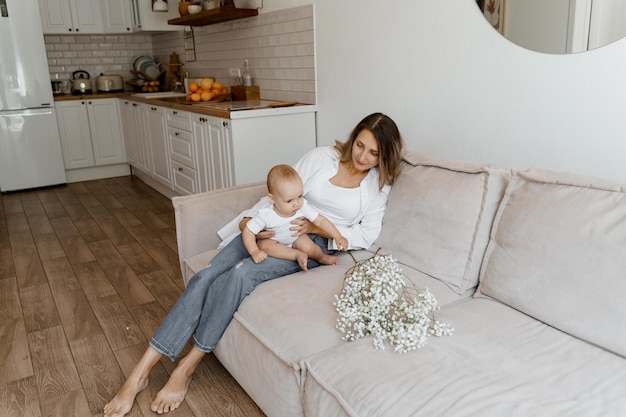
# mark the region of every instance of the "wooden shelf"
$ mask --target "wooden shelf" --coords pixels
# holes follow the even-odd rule
[[[219,23],[221,22],[256,16],[258,15],[258,9],[241,9],[233,7],[220,7],[209,10],[203,10],[198,13],[187,15],[177,18],[168,20],[169,25],[202,26]]]

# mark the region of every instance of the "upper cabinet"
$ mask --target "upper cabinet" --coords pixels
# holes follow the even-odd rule
[[[44,34],[76,34],[129,33],[139,31],[150,31],[157,32],[182,30],[182,27],[168,25],[168,20],[178,16],[178,8],[171,5],[168,12],[152,12],[152,0],[39,0],[42,24]]]
[[[68,34],[79,34],[102,33],[103,28],[100,2],[92,0],[39,0],[43,30],[44,33]]]
[[[132,5],[132,9],[137,26],[137,30],[158,32],[167,31],[181,31],[185,28],[168,25],[168,20],[172,19],[179,16],[178,6],[178,2],[173,0],[168,1],[169,6],[167,12],[156,12],[152,11],[152,0],[131,0]]]

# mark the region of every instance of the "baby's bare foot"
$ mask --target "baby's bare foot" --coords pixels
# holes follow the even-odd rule
[[[334,265],[338,264],[339,258],[336,256],[325,254],[324,255],[320,257],[320,258],[316,260],[321,264],[326,265]]]
[[[147,387],[148,383],[148,379],[146,378],[142,380],[133,377],[128,379],[122,386],[118,392],[112,400],[104,406],[104,417],[123,417],[130,411],[132,407],[137,394]]]
[[[306,264],[309,262],[309,258],[307,254],[299,250],[296,254],[296,261],[298,261],[298,264],[303,271],[307,270]]]
[[[165,386],[159,391],[151,406],[151,410],[159,414],[163,414],[176,409],[180,406],[184,399],[191,381],[191,375],[188,376],[184,371],[179,371],[175,370],[171,375]]]

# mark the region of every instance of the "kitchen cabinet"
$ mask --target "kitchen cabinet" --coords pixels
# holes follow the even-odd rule
[[[199,184],[198,168],[198,163],[196,155],[196,140],[192,133],[191,118],[191,113],[183,111],[168,108],[166,111],[166,119],[170,152],[172,175],[172,189],[176,192],[183,195],[196,193],[200,191]]]
[[[128,162],[134,169],[142,172],[166,187],[171,189],[171,168],[169,147],[165,120],[165,108],[157,106],[120,99],[123,115],[124,136]]]
[[[192,129],[196,144],[196,152],[198,160],[198,170],[200,191],[208,191],[228,187],[234,185],[234,164],[232,143],[230,127],[230,119],[219,118],[202,114],[194,114],[192,118]]]
[[[167,12],[152,12],[152,0],[130,0],[131,8],[131,16],[133,20],[133,27],[135,31],[149,31],[153,32],[176,31],[183,31],[183,27],[169,25],[168,20],[179,16],[178,5],[176,1],[171,0],[168,2],[169,6]]]
[[[153,12],[151,0],[39,0],[41,19],[44,34],[82,34],[105,33],[128,33],[140,31],[150,31],[157,32],[183,30],[184,28],[168,25],[168,20],[179,15],[177,5],[171,4],[168,12]]]
[[[44,34],[82,34],[103,33],[103,27],[100,1],[92,0],[39,0],[39,4],[42,24]]]
[[[166,126],[165,110],[162,106],[149,105],[146,113],[146,130],[152,157],[152,177],[164,185],[171,188],[171,169],[169,147]]]
[[[307,152],[314,148],[316,144],[315,111],[299,111],[293,107],[282,110],[247,110],[231,112],[230,119],[226,119],[229,123],[227,131],[231,139],[232,152],[234,164],[232,184],[236,185],[265,180],[267,173],[272,166],[279,164],[294,164]]]
[[[124,141],[127,158],[127,162],[134,167],[138,167],[145,170],[151,170],[151,167],[146,167],[141,158],[142,146],[145,141],[143,137],[144,128],[142,119],[142,115],[139,103],[134,102],[127,100],[120,100],[120,110],[124,135]]]
[[[136,30],[133,18],[133,4],[128,2],[128,0],[100,0],[102,9],[103,31],[105,33],[130,33]]]
[[[65,167],[66,170],[125,163],[126,158],[122,127],[117,99],[86,99],[57,102],[55,104]]]
[[[294,164],[303,155],[316,146],[315,129],[315,112],[313,107],[231,111],[229,119],[195,112],[191,106],[188,111],[174,107],[154,105],[121,98],[127,157],[138,177],[167,196],[190,194],[265,180],[267,173],[272,166],[283,163]]]

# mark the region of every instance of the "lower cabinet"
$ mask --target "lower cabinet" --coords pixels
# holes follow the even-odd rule
[[[172,189],[179,194],[193,194],[200,192],[198,170],[198,161],[196,157],[195,146],[196,141],[191,131],[191,113],[173,109],[166,109],[166,116],[167,130],[170,149],[170,154],[172,174]]]
[[[118,99],[86,99],[84,100],[73,100],[56,102],[55,104],[65,166],[66,170],[126,163],[125,145],[123,139],[123,133],[119,110]]]
[[[199,162],[198,167],[199,183],[200,191],[206,191],[229,187],[234,185],[234,164],[232,146],[232,142],[230,132],[230,120],[201,114],[194,114],[192,118],[192,125],[193,135],[195,139],[195,151]]]
[[[278,114],[269,116],[229,119],[121,99],[127,157],[138,176],[167,196],[191,194],[223,188],[241,184],[265,180],[268,170],[273,166],[280,163],[293,164],[303,155],[316,146],[314,111],[290,114]]]
[[[123,117],[124,137],[128,162],[134,169],[139,170],[170,189],[172,182],[170,163],[168,138],[166,132],[165,111],[163,107],[120,99]]]
[[[166,127],[165,108],[160,106],[148,105],[146,115],[146,129],[149,145],[151,147],[152,165],[152,174],[155,179],[170,188],[172,183],[171,173],[170,154]]]

